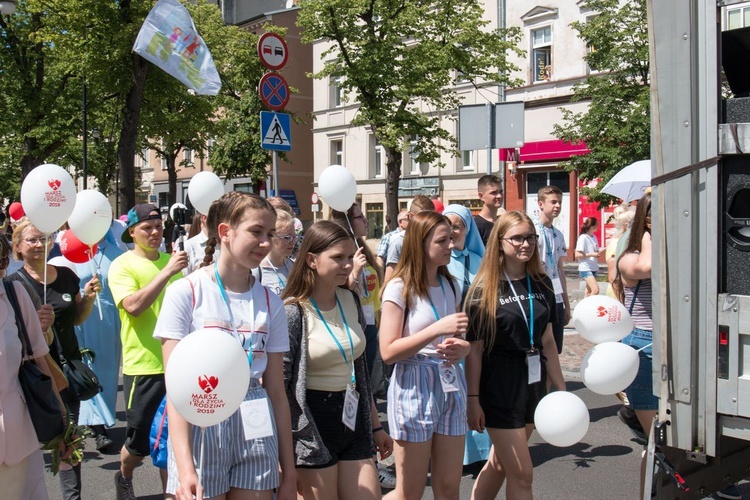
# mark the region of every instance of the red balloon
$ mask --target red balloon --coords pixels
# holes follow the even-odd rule
[[[8,207],[8,212],[11,218],[15,221],[20,219],[25,216],[25,212],[20,202],[14,202]]]
[[[91,249],[77,238],[72,231],[66,230],[61,233],[60,244],[60,248],[62,255],[70,261],[77,264],[82,264],[87,262],[98,252],[98,245],[95,244],[92,249]]]

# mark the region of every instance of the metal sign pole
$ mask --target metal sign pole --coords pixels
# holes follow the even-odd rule
[[[279,196],[278,173],[278,153],[274,150],[272,154],[272,158],[273,180],[273,184],[274,196]]]
[[[487,117],[487,143],[486,147],[487,159],[487,174],[491,174],[492,170],[492,149],[494,136],[493,117],[494,105],[490,102],[486,103]]]

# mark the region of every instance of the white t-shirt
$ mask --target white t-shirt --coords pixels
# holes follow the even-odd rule
[[[585,255],[585,254],[598,253],[599,249],[598,244],[594,236],[583,233],[579,237],[576,246],[576,251],[580,252]],[[579,259],[578,271],[587,271],[596,272],[600,268],[596,257],[587,257]]]
[[[440,318],[456,313],[460,303],[460,294],[454,293],[450,285],[445,278],[441,276],[443,286],[429,287],[429,295],[432,303],[425,298],[414,296],[402,334],[403,338],[419,332],[437,321],[432,305],[433,303]],[[401,309],[405,309],[406,303],[403,294],[403,281],[399,277],[389,282],[382,294],[382,303],[389,301],[398,305]],[[437,345],[441,343],[443,339],[439,338],[434,340],[419,351],[421,355],[437,356]],[[458,291],[458,284],[454,281],[454,289]]]
[[[538,219],[534,223],[536,231],[539,237],[538,242],[538,253],[543,264],[546,274],[552,279],[559,278],[564,281],[565,276],[559,276],[559,260],[567,255],[567,250],[562,232],[553,226],[549,227],[544,226]],[[563,298],[562,294],[556,294],[556,303],[563,303]]]
[[[205,328],[217,330],[217,334],[224,333],[233,336],[233,331],[227,309],[218,286],[213,277],[213,267],[208,267],[193,273],[169,286],[166,290],[163,303],[153,336],[162,339],[181,339],[196,330]],[[285,352],[289,350],[288,324],[284,307],[280,298],[255,281],[250,291],[242,293],[226,292],[240,339],[246,352],[252,347],[253,353],[253,360],[251,368],[251,378],[261,378],[267,365],[267,353],[276,352]],[[254,305],[254,325],[250,315],[250,301]]]

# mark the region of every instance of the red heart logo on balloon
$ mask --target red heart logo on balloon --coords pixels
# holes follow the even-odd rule
[[[56,191],[61,185],[61,181],[57,179],[52,179],[48,180],[48,183],[51,188]]]
[[[208,376],[203,375],[198,377],[198,383],[201,388],[206,394],[210,394],[218,385],[219,381],[217,377],[213,376],[208,377]]]
[[[602,306],[599,306],[597,309],[597,315],[598,317],[602,317],[606,315],[606,308]]]

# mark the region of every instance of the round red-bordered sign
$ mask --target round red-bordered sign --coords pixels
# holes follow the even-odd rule
[[[311,201],[313,204],[317,204],[319,200],[318,194],[315,192],[313,192],[311,196]]]
[[[285,66],[288,60],[288,48],[284,39],[280,36],[274,33],[265,33],[259,39],[257,47],[258,54],[263,65],[268,68],[275,71],[280,69]]]
[[[276,73],[269,72],[262,77],[259,83],[259,95],[262,102],[269,108],[275,111],[280,111],[288,104],[290,97],[290,92],[288,84],[282,76]]]

